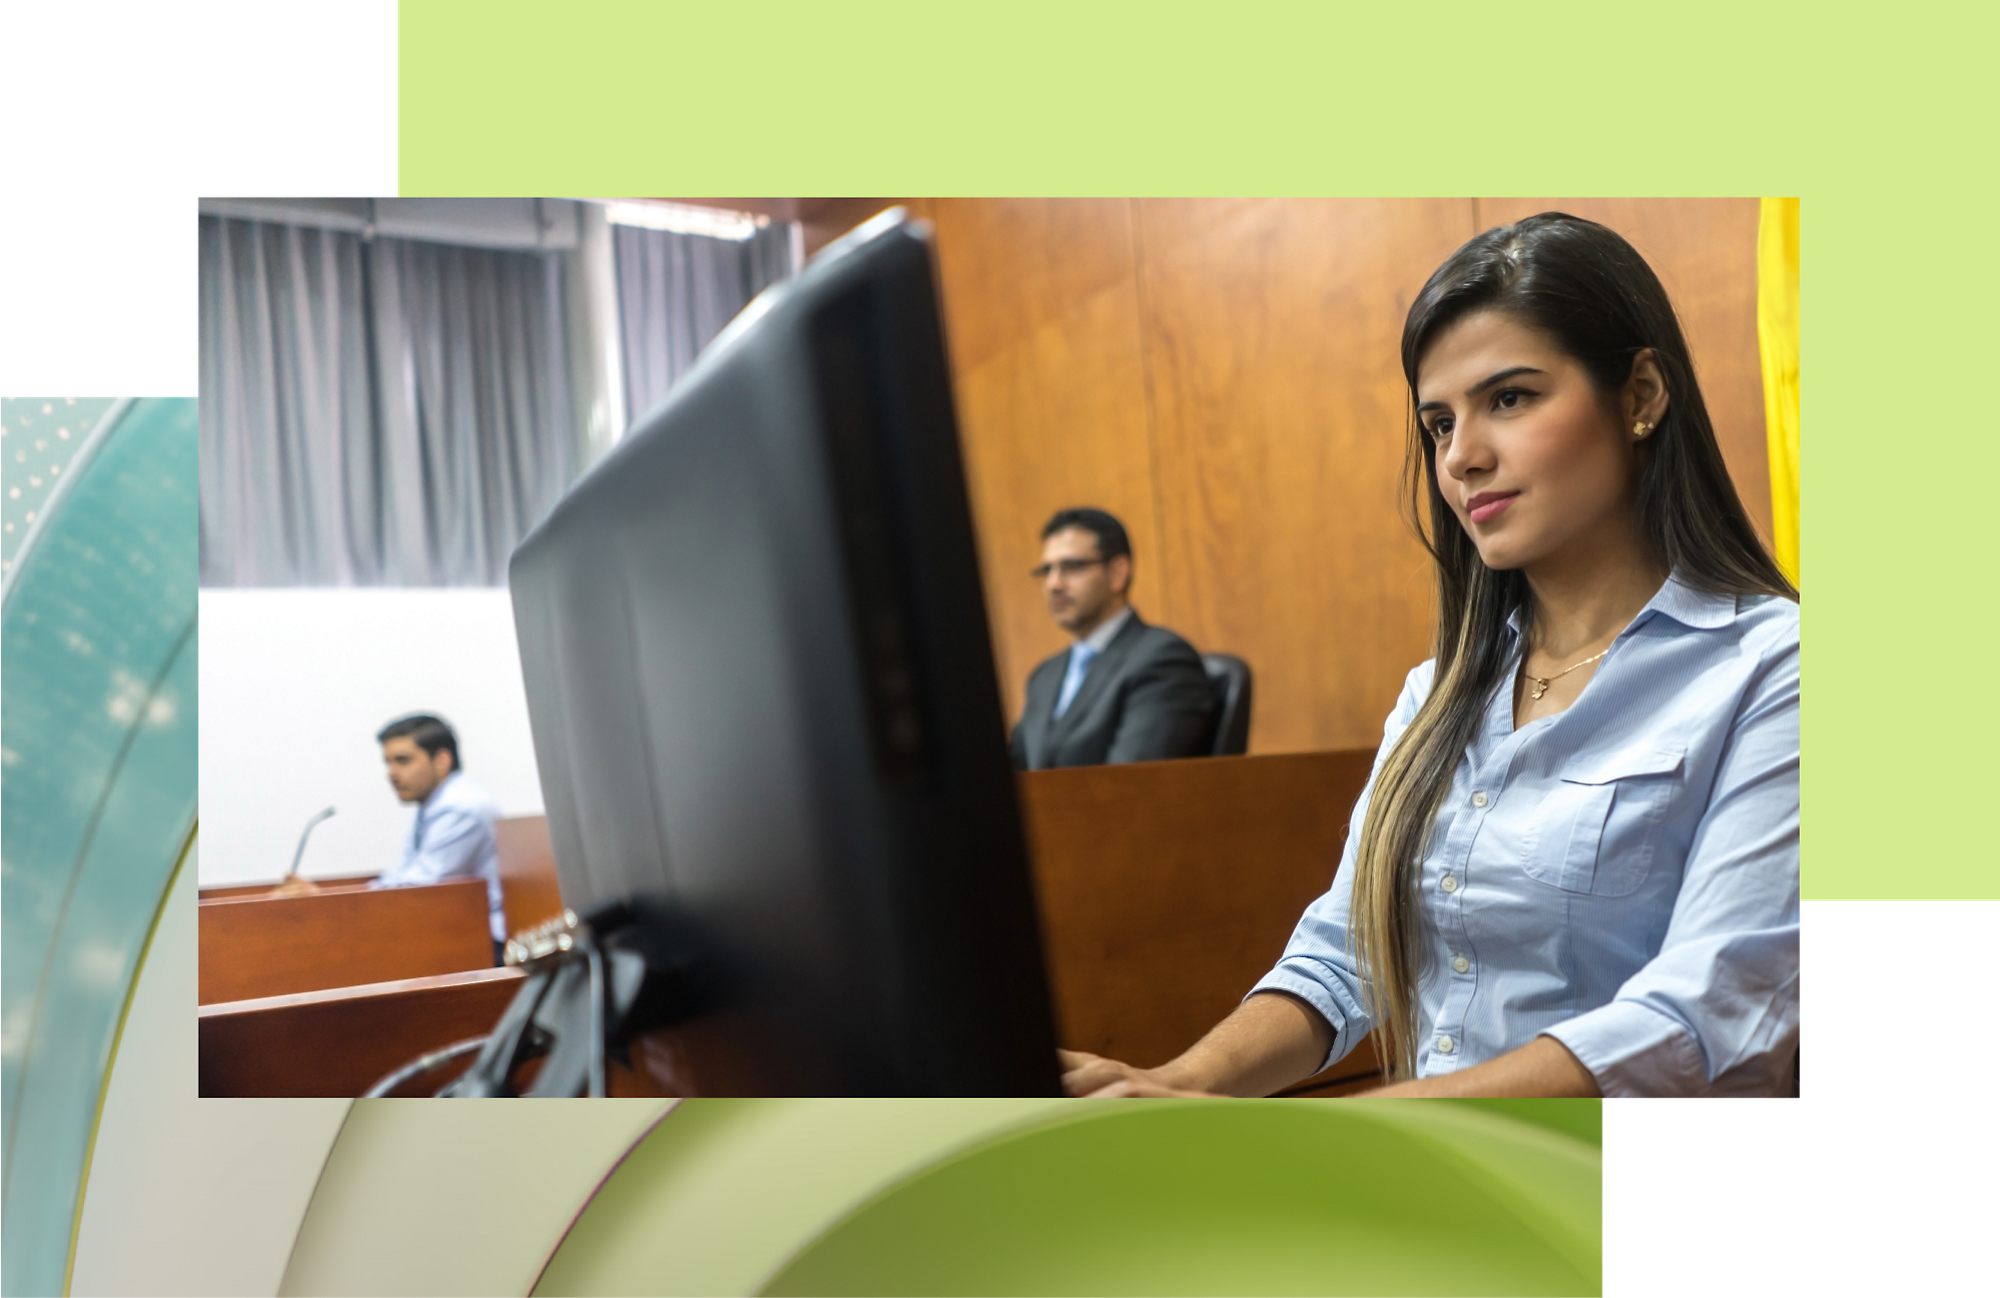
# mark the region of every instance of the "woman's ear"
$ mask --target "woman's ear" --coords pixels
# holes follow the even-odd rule
[[[1655,349],[1643,348],[1635,355],[1623,395],[1626,427],[1634,439],[1643,440],[1656,430],[1667,411],[1669,401],[1667,389]]]

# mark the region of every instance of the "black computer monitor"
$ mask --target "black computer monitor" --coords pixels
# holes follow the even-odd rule
[[[513,555],[510,577],[535,747],[564,903],[579,912],[628,896],[666,903],[700,942],[708,995],[698,1013],[648,1039],[649,1058],[670,1058],[675,1085],[699,1095],[1051,1095],[1060,1092],[1050,1005],[958,443],[927,228],[887,213],[754,302],[608,457],[584,476]]]

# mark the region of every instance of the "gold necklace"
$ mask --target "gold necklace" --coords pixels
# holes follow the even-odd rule
[[[1524,655],[1522,670],[1524,678],[1533,684],[1530,700],[1540,700],[1552,682],[1584,666],[1594,663],[1608,654],[1609,646],[1605,651],[1576,663],[1560,672],[1548,677],[1538,677],[1526,672]]]

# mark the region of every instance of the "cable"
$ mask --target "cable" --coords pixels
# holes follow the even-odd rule
[[[590,980],[589,1011],[589,1076],[588,1095],[593,1098],[602,1098],[605,1094],[605,1020],[606,1012],[603,961],[601,948],[593,935],[586,947]]]
[[[482,1036],[461,1041],[424,1055],[384,1077],[372,1086],[361,1098],[382,1098],[411,1079],[482,1047],[489,1038]]]

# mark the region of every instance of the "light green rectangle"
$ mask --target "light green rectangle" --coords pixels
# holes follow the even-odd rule
[[[1569,2],[1517,13],[1457,2],[1410,8],[1314,4],[688,5],[422,3],[402,6],[400,179],[404,194],[1081,194],[1531,193],[1803,195],[1808,233],[1801,297],[1817,379],[1801,439],[1814,499],[1805,895],[1811,898],[2000,898],[2000,868],[1975,819],[2000,709],[1986,683],[1993,584],[1978,451],[1989,439],[1981,385],[1993,354],[1995,262],[1980,232],[1993,210],[1988,70],[1995,10],[1920,2],[1896,7],[1893,20],[1721,3],[1627,11]]]

